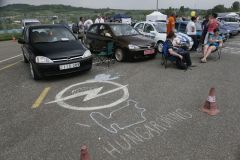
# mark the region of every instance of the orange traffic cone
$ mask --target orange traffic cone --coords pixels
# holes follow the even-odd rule
[[[88,149],[86,145],[84,145],[81,147],[81,151],[80,160],[90,160],[90,155],[89,157]]]
[[[201,111],[205,112],[210,115],[212,115],[210,116],[216,115],[220,112],[217,108],[216,99],[216,92],[214,87],[212,87],[209,91],[208,97],[201,109]]]

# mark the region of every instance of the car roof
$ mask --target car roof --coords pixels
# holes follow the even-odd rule
[[[128,25],[130,24],[121,23],[111,22],[108,22],[104,23],[96,23],[92,25]]]
[[[137,24],[142,23],[147,23],[154,24],[159,23],[166,24],[166,22],[162,21],[139,21],[141,22],[137,22]]]
[[[67,28],[66,25],[62,24],[37,24],[39,25],[35,25],[27,26],[27,28],[34,29],[42,28],[55,27],[63,27]]]
[[[37,19],[23,19],[22,22],[41,22]]]

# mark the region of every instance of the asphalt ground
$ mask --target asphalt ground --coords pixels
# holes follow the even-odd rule
[[[80,147],[87,144],[91,160],[111,160],[115,159],[142,160],[240,160],[240,154],[240,111],[239,107],[240,101],[239,81],[240,77],[240,36],[236,36],[225,43],[220,60],[216,60],[216,52],[209,57],[208,63],[204,64],[200,63],[201,53],[191,52],[192,62],[198,66],[186,71],[178,70],[171,63],[166,70],[161,64],[161,55],[153,59],[139,60],[135,62],[115,63],[108,68],[105,64],[98,65],[94,64],[92,70],[87,72],[49,78],[39,81],[31,80],[29,66],[22,61],[20,46],[15,42],[0,42],[0,134],[0,160],[77,160],[80,156]],[[220,113],[215,116],[211,116],[199,110],[204,103],[211,87],[216,87],[216,100]]]

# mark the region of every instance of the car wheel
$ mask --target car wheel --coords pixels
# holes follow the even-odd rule
[[[34,80],[38,80],[42,78],[41,77],[36,71],[33,67],[32,63],[30,61],[30,69],[31,75]]]
[[[157,44],[157,48],[159,53],[162,53],[163,46],[163,42],[161,41],[160,40]]]
[[[115,50],[115,57],[117,61],[121,62],[125,60],[125,56],[122,50],[123,49],[119,49],[119,48]]]

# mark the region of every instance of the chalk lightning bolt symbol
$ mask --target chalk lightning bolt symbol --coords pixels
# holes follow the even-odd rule
[[[122,89],[123,88],[127,87],[127,85],[123,86],[122,86],[109,91],[105,92],[99,94],[99,92],[104,88],[102,87],[98,87],[100,88],[93,89],[86,91],[82,92],[72,95],[59,99],[46,103],[46,104],[50,104],[58,102],[67,100],[82,96],[86,95],[84,99],[83,98],[83,102],[88,101],[95,98],[109,94],[117,91]]]

